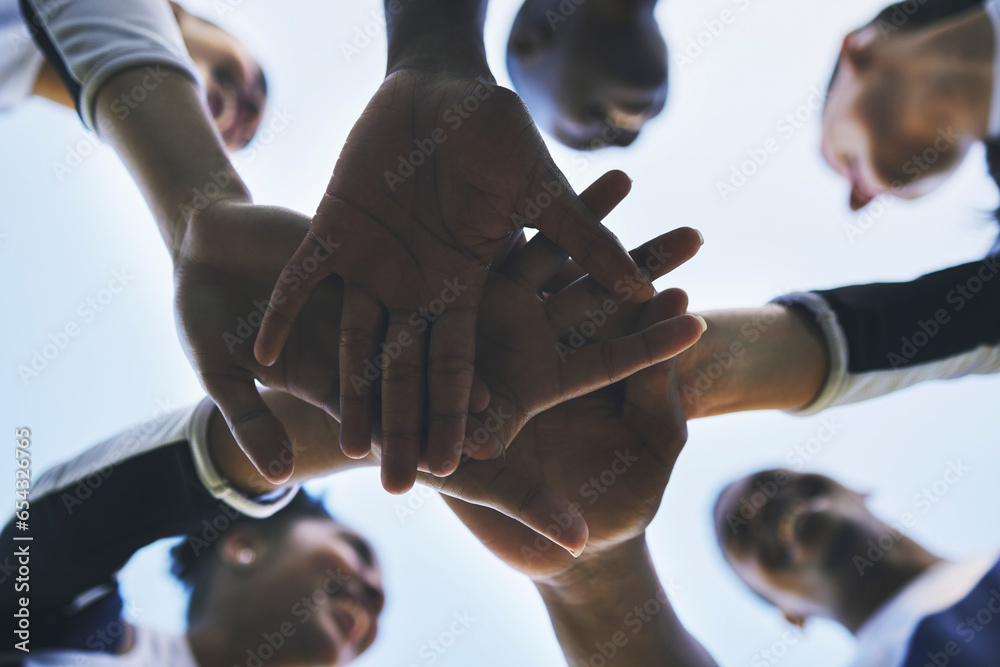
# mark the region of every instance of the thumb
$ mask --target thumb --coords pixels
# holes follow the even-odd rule
[[[205,384],[207,391],[222,413],[237,442],[250,461],[263,477],[275,484],[287,481],[293,473],[294,459],[289,437],[283,425],[263,400],[252,378],[248,374],[247,378],[219,377],[205,377]]]
[[[278,359],[298,316],[318,284],[334,272],[332,256],[323,245],[331,245],[329,241],[325,244],[310,230],[292,257],[283,269],[270,297],[254,346],[254,354],[258,362],[266,366],[272,366]]]

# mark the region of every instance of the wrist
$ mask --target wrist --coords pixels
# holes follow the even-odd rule
[[[233,249],[230,243],[219,243],[220,231],[225,228],[219,227],[220,216],[217,215],[219,207],[253,206],[252,197],[243,186],[230,189],[211,190],[212,198],[194,196],[179,201],[175,218],[167,225],[161,225],[161,229],[173,231],[174,237],[166,240],[176,269],[180,266],[183,260],[210,261],[208,258],[228,253]]]
[[[729,330],[726,322],[714,313],[701,313],[709,326],[698,342],[677,357],[677,381],[683,410],[688,420],[724,413],[724,406],[734,401],[735,383],[733,379],[740,371],[739,367],[744,351],[741,342],[736,339],[735,332]],[[721,367],[720,359],[730,362],[726,368]]]
[[[626,541],[599,551],[585,550],[583,555],[563,571],[532,579],[542,596],[548,602],[569,605],[586,605],[606,598],[615,591],[627,588],[630,574],[646,571],[650,562],[645,533]]]
[[[486,3],[479,0],[440,0],[411,3],[407,0],[387,0],[385,4],[388,38],[387,76],[404,69],[422,70],[433,73],[457,73],[475,78],[481,77],[495,83],[487,61],[483,37]]]
[[[683,408],[688,419],[745,411],[770,409],[793,410],[806,406],[817,396],[825,381],[829,363],[826,341],[810,314],[799,309],[776,304],[769,304],[760,308],[710,312],[703,315],[710,326],[702,339],[678,358],[678,380]]]
[[[96,123],[102,138],[115,149],[142,192],[155,218],[172,257],[176,260],[193,216],[215,202],[225,200],[249,201],[249,192],[232,164],[196,83],[185,76],[168,76],[147,92],[146,102],[123,111],[120,99],[148,79],[146,68],[130,68],[111,77],[98,91],[94,111]]]

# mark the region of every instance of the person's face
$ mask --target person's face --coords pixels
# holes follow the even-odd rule
[[[374,642],[384,601],[380,567],[371,547],[362,537],[329,519],[299,519],[278,543],[266,543],[261,548],[261,556],[243,581],[243,591],[237,599],[244,610],[234,615],[255,628],[246,635],[256,638],[275,632],[285,635],[283,646],[274,653],[273,664],[294,665],[304,664],[345,665],[367,650]]]
[[[958,168],[968,151],[970,143],[954,134],[947,109],[930,95],[919,73],[907,69],[905,58],[895,58],[875,27],[869,26],[849,35],[845,40],[838,63],[837,73],[831,84],[823,114],[822,153],[829,165],[850,182],[850,209],[858,210],[884,192],[906,199],[918,198],[930,192],[943,182]]]
[[[550,0],[526,0],[513,26],[508,45],[508,68],[516,90],[526,103],[537,125],[562,143],[576,149],[596,149],[611,145],[626,146],[633,142],[646,122],[660,113],[665,105],[667,86],[667,57],[666,46],[652,14],[654,2],[639,2],[639,9],[607,3],[559,4]],[[564,17],[559,6],[573,5],[574,11]]]
[[[734,482],[723,491],[716,506],[714,521],[717,538],[727,561],[750,588],[780,608],[791,618],[803,619],[813,615],[827,616],[840,584],[838,576],[853,567],[853,555],[864,553],[866,538],[879,536],[885,527],[867,510],[862,495],[848,489],[826,476],[779,470],[770,470],[751,475]]]
[[[171,4],[186,46],[206,85],[207,104],[227,148],[234,152],[249,143],[258,129],[267,97],[266,84],[261,67],[241,42],[217,26],[187,12],[175,3]]]

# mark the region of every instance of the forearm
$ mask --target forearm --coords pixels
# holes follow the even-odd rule
[[[797,409],[808,405],[818,394],[827,375],[829,363],[826,342],[821,332],[809,315],[795,308],[771,304],[760,308],[716,311],[701,314],[708,323],[708,329],[698,343],[678,357],[678,378],[684,410],[689,419],[750,410],[775,409]]]
[[[198,87],[193,81],[177,72],[166,73],[153,87],[147,68],[133,68],[117,74],[107,81],[98,93],[95,108],[95,120],[103,138],[115,149],[139,187],[152,211],[172,257],[176,258],[192,215],[221,199],[250,201],[249,192],[230,162],[220,138],[203,103]],[[147,92],[141,103],[128,104],[137,88]]]
[[[172,254],[176,254],[190,210],[206,205],[205,200],[228,196],[248,196],[231,167],[202,98],[197,69],[190,58],[171,8],[164,0],[137,0],[125,3],[108,0],[67,0],[53,4],[40,0],[21,0],[22,11],[36,41],[48,60],[50,73],[43,73],[40,92],[65,103],[54,82],[57,76],[87,127],[109,141],[123,159],[150,205]]]
[[[568,663],[572,665],[589,664],[595,655],[601,656],[609,667],[646,667],[714,665],[714,661],[696,639],[690,635],[677,618],[660,583],[650,558],[644,535],[575,567],[555,580],[536,583],[550,616],[555,631]]]
[[[385,0],[388,41],[388,57],[387,74],[406,67],[436,71],[463,72],[492,79],[486,59],[483,37],[487,0],[437,0],[430,2],[419,0]]]
[[[214,464],[221,474],[237,489],[249,494],[259,494],[302,483],[311,479],[358,467],[378,465],[372,453],[362,459],[350,459],[341,452],[339,440],[339,423],[322,410],[285,392],[266,390],[261,393],[265,401],[286,427],[291,443],[291,454],[294,458],[294,472],[290,479],[279,485],[273,484],[262,476],[250,462],[237,443],[217,408],[209,423],[209,449]]]

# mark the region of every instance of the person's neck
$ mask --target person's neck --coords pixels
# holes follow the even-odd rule
[[[241,642],[233,642],[220,628],[219,624],[201,619],[190,626],[186,635],[191,651],[199,667],[211,667],[216,665],[239,664],[245,659],[245,655],[232,648],[242,646]]]
[[[922,80],[933,86],[935,95],[951,109],[950,116],[958,133],[975,140],[988,139],[993,87],[996,83],[995,54],[997,39],[991,20],[983,10],[977,10],[943,22],[939,25],[915,34],[906,52],[911,60],[910,66],[918,68]]]
[[[845,573],[845,584],[841,588],[841,595],[832,617],[854,634],[882,607],[930,567],[944,561],[908,538],[902,537],[880,560],[875,562],[860,577],[852,558],[849,573]]]

